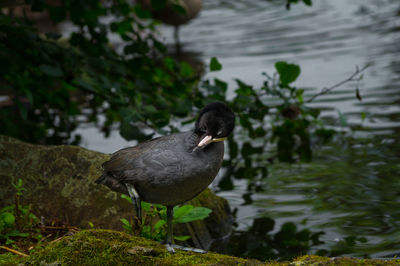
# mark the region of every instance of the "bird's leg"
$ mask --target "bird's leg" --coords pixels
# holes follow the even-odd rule
[[[140,223],[142,223],[142,217],[141,204],[141,200],[139,195],[134,186],[130,184],[126,183],[125,185],[126,185],[128,192],[132,200],[132,202],[135,208],[137,217]]]
[[[178,249],[186,251],[190,251],[198,253],[207,253],[207,251],[200,249],[195,248],[187,247],[182,246],[173,244],[173,229],[172,225],[173,215],[173,207],[171,206],[167,206],[167,227],[168,225],[167,232],[166,247],[169,252],[171,253],[175,253],[175,250],[173,249]]]
[[[171,253],[175,253],[175,251],[173,247],[172,248],[173,242],[173,229],[172,225],[173,215],[173,207],[171,206],[167,206],[167,229],[166,246],[167,250]]]
[[[176,57],[179,59],[177,60],[181,60],[181,45],[179,37],[179,26],[175,26],[174,29],[175,48],[176,52]]]
[[[179,34],[179,26],[175,25],[174,28],[174,34],[175,44],[180,45]]]

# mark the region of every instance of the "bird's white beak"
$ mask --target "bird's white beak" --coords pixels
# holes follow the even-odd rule
[[[207,145],[213,142],[218,142],[223,141],[227,139],[227,137],[219,138],[211,138],[213,137],[208,135],[204,137],[199,143],[196,147],[196,149],[200,148],[204,148]]]
[[[201,140],[197,146],[199,148],[203,147],[211,143],[212,141],[212,137],[210,136],[206,136],[202,139]]]

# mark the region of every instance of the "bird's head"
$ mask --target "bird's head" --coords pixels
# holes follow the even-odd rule
[[[202,149],[211,143],[216,142],[222,141],[226,140],[229,135],[233,131],[235,123],[235,116],[231,109],[222,102],[215,102],[209,104],[202,109],[196,122],[194,132],[198,137],[199,141],[195,149]]]

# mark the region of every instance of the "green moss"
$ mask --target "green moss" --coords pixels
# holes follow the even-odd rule
[[[400,265],[400,259],[387,260],[373,259],[361,259],[345,257],[335,258],[322,257],[320,256],[307,255],[297,258],[293,262],[289,264],[294,266],[309,265],[321,266],[330,265],[341,265],[346,266],[361,265],[370,266],[377,265],[375,266],[382,265]]]
[[[309,255],[303,256],[295,259],[291,262],[278,262],[274,261],[262,262],[255,260],[249,260],[210,252],[206,254],[200,254],[177,250],[175,255],[168,253],[162,244],[139,237],[132,236],[118,231],[95,229],[97,230],[84,230],[43,247],[34,249],[31,253],[29,257],[21,257],[10,253],[0,254],[0,265],[22,265],[26,264],[41,265],[55,264],[68,265],[283,265],[288,266],[313,265],[317,266],[334,265],[400,265],[400,259],[394,260],[388,260],[345,258],[332,258]]]
[[[48,263],[60,263],[64,265],[129,265],[189,265],[210,264],[229,265],[248,264],[245,259],[228,256],[215,253],[199,254],[177,250],[176,254],[171,254],[167,252],[164,246],[156,242],[133,236],[120,232],[108,230],[85,230],[77,233],[72,236],[66,237],[59,241],[51,244],[31,254],[25,261],[33,264]]]
[[[7,253],[3,254],[0,254],[0,265],[8,266],[9,265],[18,265],[22,259],[21,256],[13,254],[14,253]]]

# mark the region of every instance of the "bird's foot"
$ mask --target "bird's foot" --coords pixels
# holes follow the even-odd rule
[[[167,244],[165,245],[168,252],[174,254],[175,252],[175,251],[171,244]]]
[[[192,252],[204,254],[208,252],[206,251],[201,249],[188,247],[178,245],[174,244],[167,244],[165,245],[169,253],[175,253],[175,249],[178,249],[186,251],[190,251]]]

